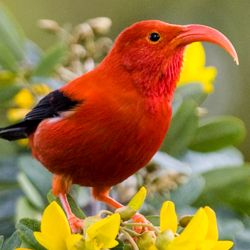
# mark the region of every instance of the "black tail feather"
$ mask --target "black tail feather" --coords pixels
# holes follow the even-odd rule
[[[11,141],[20,139],[27,138],[28,134],[27,133],[27,128],[25,123],[24,121],[7,127],[5,128],[0,128],[0,138],[5,139]]]

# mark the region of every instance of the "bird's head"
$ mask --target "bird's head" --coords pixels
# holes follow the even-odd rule
[[[238,64],[238,59],[236,51],[230,41],[220,32],[210,27],[202,25],[174,25],[156,20],[149,20],[136,23],[126,29],[118,36],[111,54],[116,55],[117,59],[122,66],[131,74],[136,85],[143,94],[150,96],[161,96],[167,93],[171,95],[174,89],[180,74],[183,60],[183,54],[185,46],[193,42],[200,41],[204,41],[214,43],[225,49],[234,59]]]

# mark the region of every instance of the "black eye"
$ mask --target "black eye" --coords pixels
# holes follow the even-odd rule
[[[154,32],[150,34],[149,37],[150,41],[155,42],[157,42],[160,38],[160,34],[155,32]]]

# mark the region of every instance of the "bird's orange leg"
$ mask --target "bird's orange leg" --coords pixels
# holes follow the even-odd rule
[[[103,202],[112,207],[116,209],[122,207],[123,207],[123,205],[112,198],[111,198],[109,194],[110,188],[111,187],[93,187],[92,192],[93,195],[96,200]]]
[[[83,221],[79,218],[74,215],[71,209],[67,199],[67,194],[70,188],[71,184],[71,180],[62,176],[56,175],[53,176],[52,190],[53,194],[59,197],[60,200],[65,212],[70,225],[71,229],[73,233],[81,232],[83,228]]]

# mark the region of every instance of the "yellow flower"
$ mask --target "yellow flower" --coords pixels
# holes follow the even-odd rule
[[[28,88],[24,88],[19,91],[15,96],[13,100],[14,107],[7,110],[7,119],[12,123],[18,122],[18,121],[22,120],[25,116],[31,109],[39,99],[41,99],[44,95],[48,94],[51,90],[47,85],[43,84],[32,84],[28,90]],[[18,144],[22,146],[27,146],[28,144],[28,139],[18,140]]]
[[[161,240],[158,241],[159,249],[168,250],[228,250],[233,246],[233,242],[229,241],[218,241],[218,231],[215,212],[211,208],[207,207],[199,209],[189,223],[186,228],[182,231],[180,235],[176,235],[177,225],[176,214],[173,202],[168,201],[163,204],[161,211],[160,218],[160,230],[162,235]],[[164,245],[160,243],[165,243]]]
[[[70,228],[68,221],[62,209],[56,202],[52,202],[45,210],[42,217],[41,226],[41,232],[34,232],[34,235],[37,241],[48,250],[77,250],[77,244],[80,244],[81,241],[83,241],[83,236],[79,234],[72,234]]]
[[[206,67],[205,64],[206,59],[205,55],[205,51],[201,43],[200,42],[196,42],[189,45],[187,47],[184,54],[184,63],[180,77],[180,81],[176,84],[179,86],[191,83],[198,83],[202,84],[203,88],[206,93],[211,93],[213,90],[213,83],[215,79],[217,72],[215,67]]]
[[[70,228],[68,221],[62,209],[56,202],[52,202],[45,210],[42,217],[41,226],[41,232],[34,232],[34,235],[37,241],[48,250],[99,250],[103,249],[112,248],[118,245],[118,243],[115,239],[118,234],[120,226],[120,215],[116,213],[103,219],[94,220],[89,217],[89,221],[86,221],[86,225],[90,222],[86,229],[85,236],[78,234],[72,234]],[[24,248],[18,248],[15,250],[28,250],[30,249]]]
[[[8,120],[12,122],[16,122],[22,119],[31,109],[35,104],[37,100],[36,99],[40,100],[39,99],[50,92],[51,90],[47,85],[43,84],[32,84],[28,90],[28,88],[24,88],[19,91],[15,96],[13,99],[13,102],[15,107],[14,108],[10,108],[7,112],[7,116]]]
[[[85,244],[86,250],[97,250],[109,248],[112,248],[118,245],[118,243],[115,239],[117,236],[119,231],[120,225],[120,216],[117,212],[115,214],[100,220],[89,226],[86,231],[85,242]]]
[[[14,103],[19,107],[29,109],[32,105],[33,107],[34,102],[34,98],[32,94],[28,89],[24,88],[22,89],[18,92],[14,98]]]
[[[175,206],[173,202],[167,201],[163,203],[160,213],[160,232],[165,232],[163,231],[169,230],[175,233],[177,229],[178,223],[177,215],[176,214],[175,210]]]
[[[7,117],[9,121],[14,123],[15,122],[19,121],[24,118],[24,117],[30,110],[31,109],[21,108],[12,108],[7,111]]]

